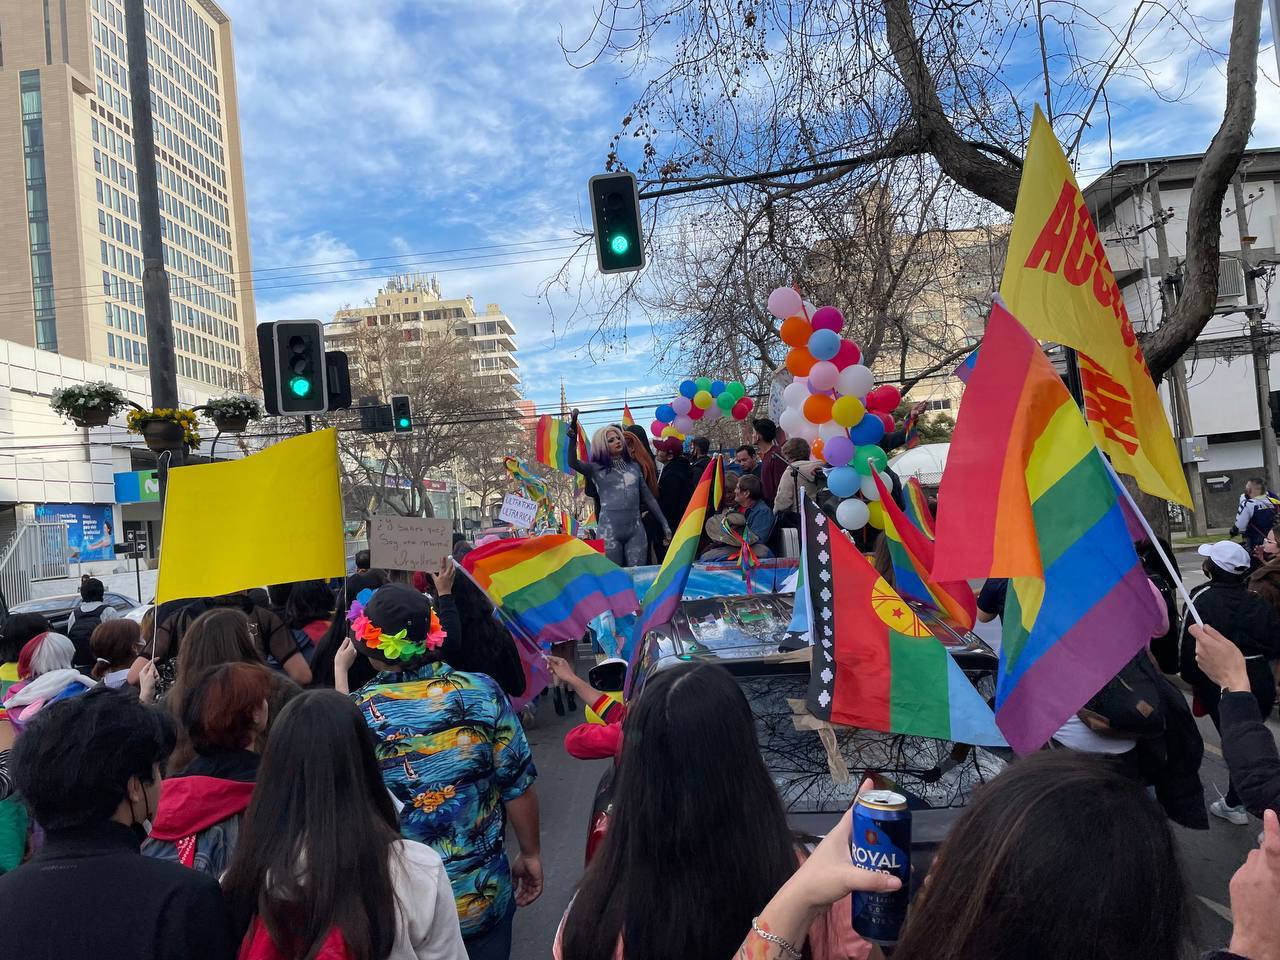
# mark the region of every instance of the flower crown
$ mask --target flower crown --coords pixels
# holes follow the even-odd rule
[[[378,650],[385,654],[385,660],[393,661],[419,656],[426,650],[437,650],[442,644],[447,636],[433,607],[431,611],[427,635],[422,643],[408,640],[406,627],[393,634],[385,632],[365,615],[365,608],[376,592],[370,588],[360,592],[352,603],[346,615],[356,639],[372,650]]]

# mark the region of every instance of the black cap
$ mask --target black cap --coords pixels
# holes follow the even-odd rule
[[[406,585],[397,583],[383,586],[376,590],[363,606],[362,614],[352,618],[353,629],[359,629],[353,644],[361,653],[386,662],[408,666],[424,661],[429,651],[437,649],[444,640],[444,632],[429,598]],[[368,626],[361,622],[367,618]]]

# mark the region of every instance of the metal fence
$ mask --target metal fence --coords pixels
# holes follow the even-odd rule
[[[32,598],[31,585],[34,581],[65,578],[69,576],[70,551],[68,543],[66,526],[59,522],[33,522],[20,526],[7,546],[0,553],[0,589],[9,606]]]

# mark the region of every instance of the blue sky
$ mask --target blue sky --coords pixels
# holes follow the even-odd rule
[[[629,395],[638,421],[647,423],[655,395],[670,395],[672,385],[653,372],[653,332],[633,327],[626,344],[588,357],[586,328],[564,328],[577,290],[538,299],[539,287],[567,252],[566,239],[590,220],[585,204],[586,179],[601,170],[610,139],[640,84],[612,62],[579,71],[566,64],[557,41],[586,37],[598,0],[220,0],[234,23],[242,131],[255,269],[259,320],[330,316],[334,310],[370,297],[393,268],[438,274],[446,296],[473,295],[478,305],[498,301],[519,328],[519,357],[526,395],[541,406],[557,402],[562,375],[572,403],[585,404]],[[1182,104],[1162,104],[1136,83],[1112,137],[1114,159],[1203,150],[1220,116],[1224,85],[1220,72],[1204,71]],[[1263,81],[1254,144],[1280,145],[1280,112],[1266,107],[1277,87]],[[1081,151],[1082,181],[1096,175],[1111,159],[1101,135]],[[1194,9],[1222,20],[1218,46],[1224,48],[1230,0],[1195,0]],[[1162,55],[1156,69],[1173,80],[1184,63]],[[1261,57],[1264,71],[1275,77],[1275,57],[1267,47]],[[495,267],[495,250],[510,254]]]

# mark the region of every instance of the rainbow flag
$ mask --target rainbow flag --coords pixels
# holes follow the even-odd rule
[[[618,655],[629,663],[626,689],[629,693],[636,663],[643,648],[643,638],[646,632],[669,621],[676,612],[694,562],[708,512],[716,509],[723,491],[723,459],[717,455],[708,464],[692,495],[684,516],[674,532],[658,575],[645,594],[641,615],[637,618],[629,638]]]
[[[573,473],[569,456],[569,422],[545,415],[540,416],[535,430],[536,450],[536,458],[538,462],[567,474]],[[578,437],[578,455],[580,460],[586,460],[585,442],[580,431]]]
[[[960,364],[953,372],[953,376],[967,384],[976,367],[978,356],[978,349],[974,349]]]
[[[561,532],[576,537],[578,536],[580,527],[579,523],[576,517],[566,510],[560,509],[559,514],[560,526]]]
[[[915,414],[908,416],[903,427],[905,435],[904,444],[906,449],[911,449],[919,445],[920,439],[917,422],[918,418]]]
[[[550,534],[531,538],[500,540],[477,548],[466,555],[461,564],[505,616],[538,645],[580,639],[592,619],[608,611],[619,617],[634,613],[640,607],[629,575],[583,541],[567,534]]]
[[[634,426],[635,422],[629,407],[624,400],[624,406],[622,412],[622,423],[624,427]]]
[[[895,588],[901,596],[914,600],[945,614],[958,625],[967,630],[972,628],[976,619],[976,597],[966,580],[939,582],[931,573],[934,563],[934,541],[915,526],[898,506],[877,472],[872,474],[884,513],[883,533],[886,537],[893,566]]]
[[[1160,613],[1135,552],[1123,500],[1081,414],[1037,342],[1002,305],[993,307],[978,362],[965,391],[941,488],[934,576],[940,580],[1011,577],[1002,624],[1002,645],[996,695],[996,720],[1017,753],[1035,752],[1150,640]]]
[[[939,640],[858,551],[846,534],[806,497],[804,501],[806,582],[813,618],[815,639],[807,704],[812,715],[836,724],[968,744],[1005,745],[989,707]]]
[[[903,486],[904,512],[911,523],[931,540],[935,539],[934,519],[922,486],[917,477],[910,477]]]

